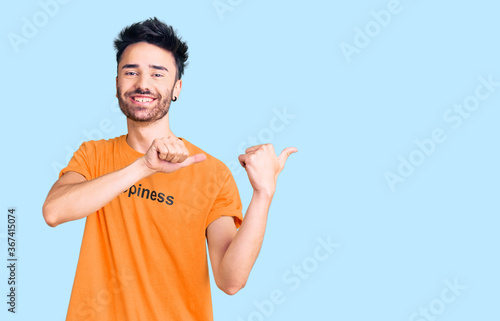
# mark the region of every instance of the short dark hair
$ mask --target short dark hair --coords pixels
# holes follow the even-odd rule
[[[116,58],[118,64],[119,64],[122,54],[128,45],[140,42],[144,42],[155,45],[172,53],[175,59],[177,70],[176,75],[176,79],[180,79],[184,73],[184,69],[187,65],[188,53],[188,46],[181,38],[177,36],[176,31],[169,25],[168,25],[154,17],[141,22],[135,23],[123,29],[114,41],[114,47],[117,51]]]

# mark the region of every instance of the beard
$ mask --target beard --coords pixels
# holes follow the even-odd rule
[[[163,97],[160,93],[153,93],[148,90],[142,90],[139,88],[133,91],[122,93],[121,88],[118,86],[117,91],[118,100],[120,108],[124,115],[130,120],[143,123],[150,123],[162,119],[168,112],[170,107],[171,99],[170,99],[172,91],[167,91]],[[151,106],[148,107],[135,105],[130,102],[130,97],[134,95],[147,95],[155,98],[155,103]]]

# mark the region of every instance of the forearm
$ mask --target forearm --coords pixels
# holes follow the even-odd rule
[[[125,168],[107,174],[89,181],[85,181],[73,184],[67,184],[59,186],[54,186],[47,197],[43,207],[43,214],[48,224],[53,227],[66,222],[83,218],[97,211],[132,185],[139,180],[152,174],[151,170],[144,166],[141,157]]]
[[[219,267],[219,274],[222,278],[221,283],[230,288],[236,288],[237,291],[244,286],[260,251],[263,242],[266,226],[269,208],[274,194],[254,192],[241,226],[226,251]]]

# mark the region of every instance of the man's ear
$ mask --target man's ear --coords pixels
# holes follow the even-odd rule
[[[178,79],[175,84],[174,87],[172,95],[173,97],[177,97],[177,99],[180,95],[180,94],[182,87],[182,79]]]
[[[116,94],[115,95],[117,99],[118,97],[118,77],[116,77]]]

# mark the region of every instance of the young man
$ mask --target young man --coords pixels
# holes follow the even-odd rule
[[[48,225],[54,227],[62,223],[87,217],[78,264],[66,321],[101,320],[213,320],[206,250],[207,243],[215,281],[220,289],[231,296],[243,288],[260,250],[264,235],[268,211],[275,190],[277,178],[290,154],[296,152],[296,148],[287,148],[277,157],[271,144],[250,147],[238,160],[246,170],[253,189],[253,195],[243,221],[241,201],[235,182],[229,170],[223,163],[183,138],[176,137],[169,128],[169,109],[171,101],[177,101],[181,91],[184,66],[187,59],[187,45],[178,38],[172,28],[154,18],[130,26],[122,30],[115,42],[118,68],[116,80],[117,96],[121,110],[127,117],[128,134],[109,140],[90,141],[82,144],[49,192],[43,207],[43,215]]]

